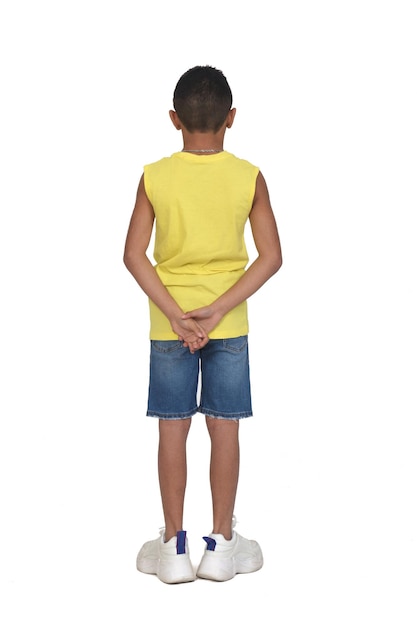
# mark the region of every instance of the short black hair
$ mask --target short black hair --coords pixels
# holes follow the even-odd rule
[[[223,124],[232,106],[232,92],[225,76],[220,70],[210,66],[195,66],[184,73],[179,80],[174,91],[173,106],[180,120],[189,132],[217,132]]]

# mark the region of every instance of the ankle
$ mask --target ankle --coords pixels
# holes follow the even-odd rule
[[[230,526],[214,526],[213,529],[212,533],[215,534],[219,534],[223,536],[225,540],[230,541],[232,538],[233,534]]]
[[[166,543],[175,537],[178,537],[178,533],[181,532],[182,528],[177,530],[175,526],[166,526],[164,532],[163,537],[164,543]]]

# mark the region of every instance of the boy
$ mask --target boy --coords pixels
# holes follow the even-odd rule
[[[187,582],[195,579],[183,523],[183,510],[186,482],[186,442],[193,415],[197,412],[205,414],[211,445],[210,476],[213,513],[213,532],[204,539],[207,545],[197,572],[197,577],[220,581],[231,579],[236,573],[250,573],[262,567],[263,559],[259,543],[243,538],[234,531],[234,507],[239,473],[239,420],[252,415],[247,341],[248,327],[246,300],[280,269],[282,261],[279,237],[264,178],[257,167],[223,150],[225,130],[232,126],[236,111],[232,106],[232,93],[223,72],[209,66],[197,66],[185,72],[176,85],[170,118],[176,129],[182,132],[183,150],[144,168],[127,236],[124,257],[125,265],[149,298],[151,329],[150,378],[147,415],[159,418],[158,471],[165,526],[158,539],[145,543],[137,557],[137,567],[141,572],[155,574],[165,583]],[[248,257],[244,241],[244,229],[249,218],[258,257],[245,271]],[[146,255],[155,220],[154,267]],[[202,385],[199,404],[196,397],[200,368]]]

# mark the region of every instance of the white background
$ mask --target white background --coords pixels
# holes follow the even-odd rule
[[[170,623],[176,625],[250,622],[283,625],[415,625],[417,621],[416,396],[416,262],[414,214],[416,210],[416,22],[411,1],[380,1],[192,2],[22,1],[2,2],[0,13],[1,105],[1,222],[0,226],[1,308],[1,487],[0,618],[5,626],[37,623],[59,625]],[[156,470],[157,422],[145,417],[148,358],[148,302],[122,264],[124,241],[143,165],[182,148],[180,138],[168,118],[173,89],[181,73],[199,63],[222,68],[232,87],[237,116],[224,148],[259,165],[267,180],[283,246],[284,266],[250,302],[252,383],[255,416],[241,424],[242,470],[236,510],[239,533],[260,540],[266,562],[261,572],[222,584],[199,581],[189,585],[169,586],[135,571],[135,555],[143,541],[156,537],[162,521]],[[189,483],[185,515],[193,560],[198,563],[211,522],[208,476],[208,444],[202,416],[195,417],[189,441]]]

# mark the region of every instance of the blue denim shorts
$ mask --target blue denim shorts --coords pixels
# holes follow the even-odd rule
[[[199,412],[211,417],[234,420],[252,416],[248,348],[248,336],[243,336],[235,338],[210,340],[206,346],[193,354],[177,340],[151,340],[150,375],[147,415],[163,419],[186,419]],[[198,394],[200,373],[201,371],[201,382],[200,393]]]

